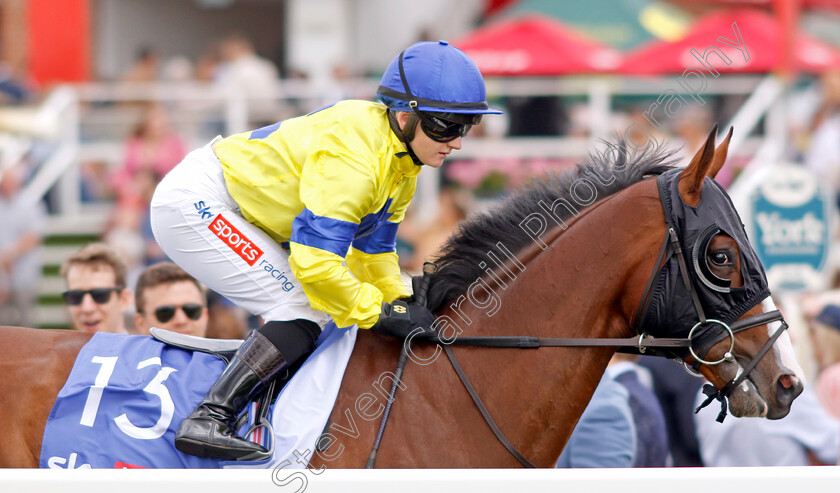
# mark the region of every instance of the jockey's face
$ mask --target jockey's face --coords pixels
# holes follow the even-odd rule
[[[428,166],[436,168],[440,167],[443,163],[444,159],[454,150],[461,149],[462,138],[460,137],[448,142],[439,142],[432,140],[421,128],[418,122],[414,137],[409,143],[412,149],[422,163]],[[409,116],[409,111],[397,112],[397,118],[401,128],[404,128]]]
[[[119,291],[112,291],[105,303],[97,303],[90,294],[85,294],[78,305],[66,305],[74,326],[77,330],[89,332],[101,332],[126,333],[123,315],[131,300],[131,290],[126,289]],[[77,264],[70,267],[66,274],[67,290],[80,290],[84,291],[99,288],[114,288],[116,279],[114,271],[108,266],[97,264]]]
[[[191,281],[178,281],[173,283],[161,284],[145,288],[142,293],[143,303],[142,310],[135,314],[135,323],[139,331],[144,334],[148,334],[151,326],[195,336],[205,337],[207,331],[208,317],[204,295]],[[187,314],[195,315],[200,312],[195,309],[196,304],[201,307],[200,316],[195,320]],[[165,321],[160,320],[159,314]],[[187,306],[186,310],[182,307]]]

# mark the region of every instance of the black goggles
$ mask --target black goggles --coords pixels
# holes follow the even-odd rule
[[[420,121],[420,125],[423,131],[428,137],[437,142],[448,142],[464,136],[468,133],[472,126],[478,124],[481,119],[481,114],[469,114],[449,113],[427,112],[415,110]]]
[[[120,291],[125,288],[117,286],[118,287],[97,288],[86,290],[72,290],[64,291],[62,294],[64,300],[67,305],[76,306],[81,304],[85,296],[89,293],[96,304],[105,304],[109,302],[111,297],[111,293]]]
[[[154,311],[154,314],[159,323],[167,323],[174,317],[179,307],[190,320],[198,320],[202,315],[204,309],[203,305],[195,303],[189,303],[180,306],[166,305],[157,307]]]

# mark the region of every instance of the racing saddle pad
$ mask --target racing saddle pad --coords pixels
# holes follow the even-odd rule
[[[180,423],[198,404],[225,367],[225,362],[213,355],[171,347],[146,336],[96,333],[80,352],[66,383],[59,394],[48,419],[42,443],[40,466],[47,468],[204,468],[237,467],[269,468],[290,459],[290,463],[298,465],[294,453],[313,450],[332,410],[356,336],[356,327],[340,330],[330,323],[321,334],[318,347],[288,383],[270,409],[268,415],[274,431],[273,436],[265,436],[265,428],[257,428],[247,437],[274,451],[269,459],[253,462],[231,462],[182,454],[174,448],[174,437]],[[245,432],[253,421],[252,416],[240,431]],[[253,404],[249,410],[251,416],[255,414]]]

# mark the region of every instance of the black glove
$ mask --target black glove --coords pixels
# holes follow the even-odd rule
[[[377,333],[406,339],[415,328],[420,328],[424,331],[414,337],[434,337],[435,335],[431,327],[435,317],[425,306],[409,299],[402,299],[389,303],[382,303],[382,312],[377,323],[370,329]]]

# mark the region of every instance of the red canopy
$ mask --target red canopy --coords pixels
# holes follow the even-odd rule
[[[527,15],[494,23],[477,30],[466,37],[452,43],[474,60],[484,75],[560,75],[607,72],[613,71],[620,64],[620,55],[618,51],[589,39],[557,21],[537,15]]]
[[[776,0],[705,0],[705,3],[723,5],[727,4],[731,6],[762,6],[771,7],[775,4]],[[823,8],[836,10],[840,10],[840,4],[837,3],[837,0],[799,0],[800,9],[819,9]],[[682,5],[696,3],[696,0],[672,0],[675,4]],[[505,4],[511,1],[517,0],[488,0],[496,9],[495,5],[500,3]],[[487,6],[484,11],[490,10],[490,6]]]
[[[719,48],[732,61],[730,65],[709,50],[708,61],[719,73],[765,73],[778,69],[783,52],[781,44],[784,38],[779,31],[779,22],[766,12],[748,9],[739,9],[714,12],[698,20],[683,39],[675,42],[653,41],[626,55],[617,72],[624,74],[653,74],[682,73],[690,67],[703,68],[701,62],[690,52],[692,48],[701,54],[711,47]],[[840,67],[840,52],[828,44],[804,34],[796,33],[793,48],[794,64],[798,70],[817,72],[833,67]],[[740,41],[732,28],[735,22],[749,58],[737,48],[728,45],[717,39],[722,37],[737,45]]]

